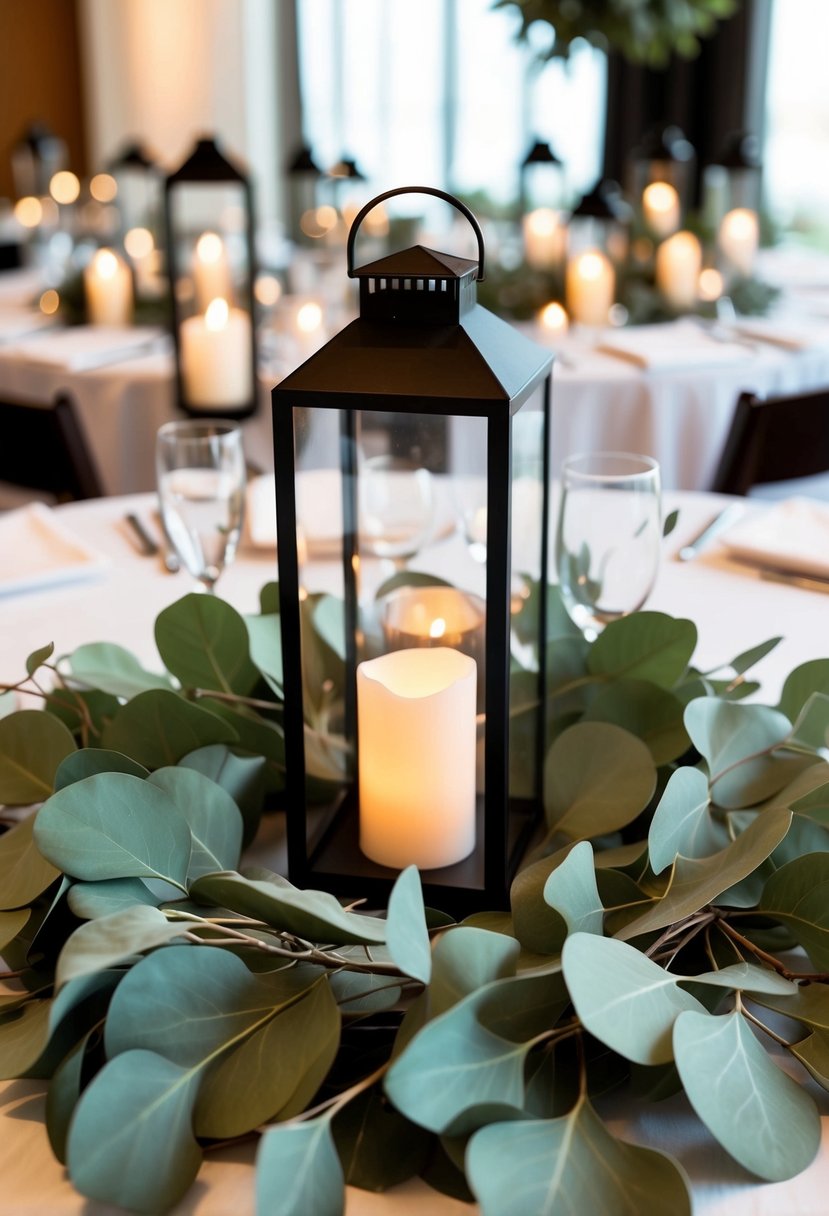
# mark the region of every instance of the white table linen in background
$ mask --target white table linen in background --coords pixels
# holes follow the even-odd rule
[[[108,555],[111,564],[95,582],[79,582],[0,598],[0,680],[20,679],[27,654],[53,639],[60,654],[89,641],[113,641],[129,647],[148,667],[160,668],[151,628],[158,611],[191,589],[188,574],[167,575],[158,559],[138,556],[122,521],[127,510],[148,518],[156,503],[153,494],[73,504],[56,510],[58,522],[84,543]],[[666,509],[680,508],[677,531],[663,542],[663,560],[657,585],[646,607],[692,618],[699,627],[698,663],[704,668],[726,661],[748,647],[780,632],[786,635],[780,646],[757,665],[763,698],[775,702],[787,672],[805,660],[829,655],[829,596],[760,580],[754,572],[729,561],[724,546],[713,544],[691,563],[673,561],[674,553],[729,500],[708,494],[667,494]],[[623,1096],[603,1105],[616,1135],[673,1153],[681,1162],[692,1180],[695,1216],[826,1216],[829,1187],[829,1116],[823,1116],[823,1148],[810,1168],[797,1178],[781,1184],[761,1184],[752,1179],[718,1147],[681,1097],[641,1106]],[[71,1186],[49,1148],[43,1117],[43,1081],[0,1082],[0,1212],[23,1216],[116,1216],[121,1209],[83,1199]],[[175,1216],[254,1216],[254,1143],[247,1143],[209,1153],[192,1191],[175,1210]],[[381,1196],[349,1188],[346,1216],[471,1216],[477,1209],[437,1194],[415,1179]],[[246,547],[219,581],[219,593],[242,611],[257,611],[259,588],[276,574],[274,553]],[[272,857],[281,818],[268,816],[256,847],[263,862]],[[444,558],[450,565],[453,539],[443,543]],[[746,514],[765,509],[747,502]]]

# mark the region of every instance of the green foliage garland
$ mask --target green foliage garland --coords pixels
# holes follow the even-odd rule
[[[285,784],[277,587],[267,586],[259,613],[245,619],[220,600],[188,595],[159,615],[155,636],[167,672],[152,674],[121,646],[86,645],[56,662],[51,644],[30,655],[17,688],[42,696],[45,711],[17,710],[6,695],[0,719],[0,803],[41,806],[0,835],[0,947],[7,967],[0,996],[0,1076],[50,1078],[46,1118],[51,1147],[83,1195],[140,1212],[169,1211],[196,1179],[206,1147],[236,1137],[257,1136],[257,1212],[329,1216],[343,1213],[345,1183],[380,1191],[416,1175],[456,1198],[477,1198],[485,1216],[631,1211],[690,1214],[690,1197],[682,1168],[661,1152],[621,1142],[601,1117],[603,1093],[627,1085],[632,1103],[682,1090],[711,1135],[749,1172],[773,1182],[804,1170],[819,1149],[820,1119],[813,1097],[772,1058],[788,1052],[801,1076],[829,1089],[829,658],[792,671],[776,706],[742,702],[756,687],[747,673],[780,639],[757,645],[715,671],[693,666],[696,630],[690,621],[645,611],[614,622],[589,646],[551,596],[550,733],[542,839],[513,884],[510,910],[479,914],[460,924],[424,907],[416,869],[400,874],[384,916],[293,885],[280,875],[240,862],[265,807],[279,802]],[[336,682],[340,660],[330,645],[332,603],[322,596],[307,608],[319,641],[320,687]],[[308,729],[320,791],[337,779],[337,756],[325,744],[323,699]]]

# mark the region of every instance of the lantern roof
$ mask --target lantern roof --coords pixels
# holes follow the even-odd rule
[[[180,182],[209,182],[246,181],[245,175],[239,167],[224,155],[216,141],[208,136],[198,139],[190,155],[175,172],[171,173],[167,180],[168,184]]]
[[[478,266],[476,261],[437,251],[421,245],[416,245],[353,269],[353,276],[358,278],[386,276],[412,278],[453,279],[463,277]]]
[[[552,149],[549,143],[536,139],[531,146],[522,162],[522,167],[527,167],[538,164],[550,164],[561,166],[562,162]]]

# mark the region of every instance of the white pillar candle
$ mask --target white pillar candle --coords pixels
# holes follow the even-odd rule
[[[742,276],[749,277],[753,274],[754,262],[759,243],[759,224],[757,215],[754,211],[744,208],[737,208],[728,212],[721,221],[718,240],[720,251],[728,267],[736,271]]]
[[[575,256],[568,261],[566,273],[566,301],[568,310],[573,321],[586,325],[602,326],[607,324],[609,311],[614,301],[615,285],[615,272],[608,258],[596,249]]]
[[[674,187],[667,182],[657,181],[649,184],[643,192],[642,199],[643,216],[646,226],[657,236],[661,238],[667,237],[680,227],[680,205],[678,193]]]
[[[196,306],[199,311],[205,312],[213,300],[220,298],[231,301],[233,294],[229,263],[225,243],[216,232],[205,232],[199,238],[196,244],[193,263],[193,275]]]
[[[549,208],[538,208],[526,214],[522,223],[525,260],[530,267],[541,270],[553,269],[563,261],[566,239],[566,227],[559,212]]]
[[[699,280],[702,264],[702,249],[698,238],[690,232],[680,231],[661,243],[656,252],[655,274],[657,288],[671,307],[676,310],[691,310],[698,300]]]
[[[187,318],[180,327],[180,352],[185,400],[191,405],[221,410],[228,407],[244,405],[251,399],[253,384],[251,356],[251,324],[249,314],[241,309],[229,309],[225,299],[215,299],[204,314]]]
[[[130,270],[119,256],[112,250],[104,248],[98,251],[84,270],[84,284],[89,324],[107,326],[126,326],[131,324],[133,312],[133,288]]]
[[[476,661],[450,648],[398,650],[358,665],[357,674],[359,753],[360,848],[371,860],[398,870],[412,863],[425,870],[453,865],[475,850],[476,816]]]

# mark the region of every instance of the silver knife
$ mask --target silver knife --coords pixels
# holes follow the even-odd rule
[[[158,553],[159,547],[156,541],[146,528],[138,516],[133,513],[128,513],[125,517],[126,521],[131,528],[139,546],[141,552],[148,556],[153,556]]]
[[[743,511],[743,503],[731,503],[721,511],[697,534],[680,548],[676,555],[677,559],[681,561],[688,561],[694,559],[705,545],[709,543],[713,538],[728,527]]]

